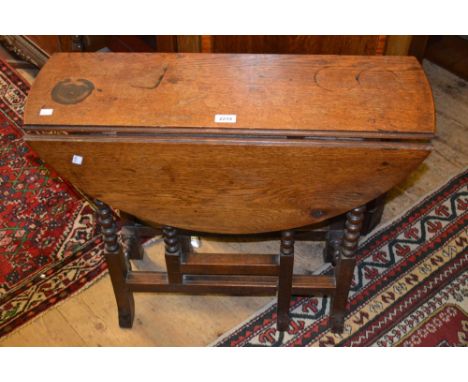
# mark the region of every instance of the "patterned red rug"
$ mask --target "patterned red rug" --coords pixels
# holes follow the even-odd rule
[[[333,334],[328,328],[329,298],[293,297],[290,308],[292,321],[287,332],[281,333],[276,330],[276,304],[271,304],[245,323],[219,339],[214,346],[468,346],[468,171],[453,179],[440,189],[425,199],[401,217],[365,241],[360,247],[348,306],[350,311],[346,318],[344,334]]]
[[[46,167],[37,156],[23,141],[20,129],[24,105],[29,86],[15,71],[0,59],[0,325],[0,337],[4,336],[54,305],[88,285],[106,270],[106,264],[101,254],[102,248],[100,237],[96,231],[92,208],[71,187],[62,181],[54,171]]]

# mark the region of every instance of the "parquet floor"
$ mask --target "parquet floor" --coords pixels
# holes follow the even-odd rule
[[[107,275],[89,288],[47,312],[32,322],[0,341],[0,346],[204,346],[214,341],[217,337],[240,323],[274,298],[268,297],[188,296],[161,294],[136,294],[136,317],[133,330],[120,329],[117,322],[116,308],[109,278]],[[445,183],[448,178],[458,173],[468,165],[468,91],[467,82],[426,61],[424,66],[433,89],[437,112],[438,135],[434,142],[434,150],[422,166],[403,183],[390,192],[384,213],[383,224],[406,210],[423,196]],[[242,244],[203,240],[203,250],[233,252],[250,249],[254,246],[256,252],[277,252],[279,243],[269,242]],[[297,268],[304,272],[321,265],[321,243],[301,243],[297,251]],[[149,258],[145,263],[155,267],[161,267],[162,243],[156,239],[154,244],[148,248]]]

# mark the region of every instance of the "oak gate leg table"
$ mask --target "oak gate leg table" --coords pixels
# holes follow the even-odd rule
[[[28,97],[25,113],[25,139],[61,176],[94,200],[105,243],[105,251],[118,308],[120,327],[131,327],[134,316],[133,292],[166,292],[256,294],[278,294],[277,328],[286,331],[289,323],[288,312],[291,295],[327,294],[331,296],[331,324],[335,331],[342,331],[346,312],[346,303],[354,271],[355,257],[365,206],[401,181],[423,161],[431,149],[430,141],[435,131],[433,99],[428,82],[417,60],[410,57],[392,57],[220,54],[62,53],[53,56],[41,70]],[[327,259],[336,264],[333,275],[293,275],[294,240],[304,238],[304,228],[347,213],[345,227],[328,225]],[[193,232],[233,235],[257,235],[275,232],[280,239],[279,253],[274,255],[194,253],[188,239]],[[167,272],[132,271],[129,260],[141,258],[143,253],[137,238],[156,229],[163,231]],[[120,241],[110,205],[138,224],[123,226],[122,235],[126,251]]]

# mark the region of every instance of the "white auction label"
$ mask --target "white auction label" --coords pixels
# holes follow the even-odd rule
[[[40,109],[39,115],[42,116],[51,116],[53,113],[54,109],[48,108],[44,108]]]
[[[236,123],[236,115],[232,114],[216,114],[215,117],[214,121],[217,123]]]
[[[73,164],[77,165],[81,165],[83,161],[83,157],[79,155],[73,155],[72,162]]]

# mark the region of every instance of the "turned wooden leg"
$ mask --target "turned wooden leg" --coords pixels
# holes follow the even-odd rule
[[[172,227],[166,226],[163,229],[163,235],[165,246],[165,257],[168,275],[169,283],[182,283],[182,275],[180,271],[181,258],[182,254],[182,246],[180,238],[178,233],[176,229]],[[185,242],[184,246],[187,244]]]
[[[125,328],[131,328],[133,324],[134,314],[134,300],[132,292],[129,291],[125,281],[129,268],[128,262],[118,242],[117,231],[111,210],[108,206],[99,200],[94,200],[97,207],[98,222],[102,229],[102,234],[105,245],[104,252],[108,266],[113,289],[117,304],[118,310],[119,326]]]
[[[283,231],[281,236],[280,255],[280,265],[278,287],[277,318],[277,329],[281,331],[287,330],[289,326],[289,309],[291,297],[294,259],[294,235],[293,231]]]
[[[354,209],[348,212],[345,226],[344,235],[341,246],[340,255],[335,268],[336,286],[335,294],[332,299],[331,306],[331,327],[334,332],[343,332],[344,320],[346,312],[346,305],[356,262],[355,257],[355,251],[357,248],[365,209],[365,205]]]

